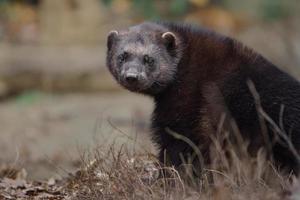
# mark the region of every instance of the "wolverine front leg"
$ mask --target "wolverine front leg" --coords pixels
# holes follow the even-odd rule
[[[200,177],[201,174],[205,165],[208,163],[207,154],[206,152],[201,152],[200,149],[195,150],[192,147],[185,143],[181,141],[178,141],[172,144],[173,145],[166,146],[160,150],[159,155],[159,159],[161,163],[168,166],[172,166],[181,173],[188,174],[195,176]]]
[[[199,174],[207,163],[209,163],[209,157],[208,153],[209,151],[207,146],[199,146],[199,141],[196,145],[193,141],[198,141],[194,138],[190,138],[183,135],[179,135],[175,133],[171,134],[166,131],[160,136],[163,136],[159,145],[161,147],[159,153],[159,158],[160,162],[164,164],[173,166],[177,169],[181,171],[182,169],[185,171],[192,168],[193,174]]]

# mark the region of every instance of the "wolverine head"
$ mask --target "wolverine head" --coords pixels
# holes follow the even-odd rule
[[[121,85],[131,91],[152,94],[158,93],[164,90],[174,79],[176,75],[177,67],[180,57],[180,53],[179,49],[180,41],[176,34],[168,30],[163,26],[153,23],[146,23],[131,27],[127,30],[117,31],[111,31],[108,36],[107,41],[107,66],[112,74],[118,82]]]

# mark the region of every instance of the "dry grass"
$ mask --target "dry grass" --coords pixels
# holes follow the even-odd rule
[[[259,151],[256,157],[252,157],[240,151],[237,155],[236,150],[229,151],[231,159],[224,157],[224,151],[215,146],[214,157],[215,158],[212,166],[207,166],[202,172],[201,177],[196,178],[184,172],[180,173],[173,168],[161,166],[154,156],[150,154],[138,155],[130,155],[125,147],[117,151],[112,148],[107,151],[96,150],[94,156],[83,156],[83,167],[72,177],[70,177],[65,188],[65,192],[73,197],[71,199],[159,199],[212,199],[216,200],[239,199],[243,200],[246,199],[268,199],[277,200],[287,198],[289,192],[291,177],[281,175],[265,158],[263,151]],[[168,174],[166,178],[161,174]],[[160,173],[163,171],[168,173]]]
[[[198,177],[192,176],[187,165],[185,170],[179,172],[173,168],[160,165],[155,156],[148,153],[140,154],[129,151],[125,146],[121,148],[114,148],[113,144],[109,149],[100,147],[95,148],[92,153],[87,153],[82,156],[82,166],[75,174],[68,177],[61,181],[42,183],[34,183],[15,181],[7,179],[0,180],[0,200],[3,191],[7,197],[17,198],[24,197],[24,191],[28,193],[28,198],[43,199],[46,195],[47,199],[72,199],[76,200],[95,199],[110,199],[115,200],[122,199],[183,199],[190,200],[194,199],[207,200],[276,200],[295,200],[300,199],[299,184],[292,176],[281,174],[266,158],[264,151],[260,150],[256,156],[250,156],[247,152],[247,143],[242,140],[236,145],[227,141],[226,149],[222,144],[227,140],[225,136],[221,138],[214,138],[214,143],[211,148],[212,164],[208,166],[205,166],[203,170],[195,169],[201,171],[201,175]]]

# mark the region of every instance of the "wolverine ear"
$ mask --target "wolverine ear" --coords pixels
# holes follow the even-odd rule
[[[170,32],[166,32],[162,34],[162,37],[166,46],[168,50],[173,50],[171,49],[175,48],[177,39],[174,33]]]
[[[110,31],[107,37],[107,48],[110,49],[111,49],[113,42],[116,38],[118,35],[119,34],[118,31],[114,30]]]

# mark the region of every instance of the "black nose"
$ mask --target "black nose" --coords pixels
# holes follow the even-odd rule
[[[128,73],[125,78],[128,83],[132,84],[138,81],[138,75],[137,74],[129,73]]]

